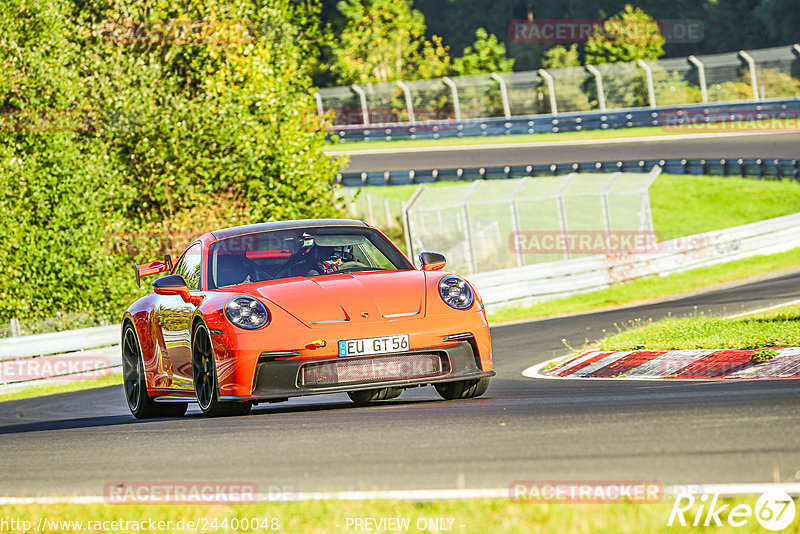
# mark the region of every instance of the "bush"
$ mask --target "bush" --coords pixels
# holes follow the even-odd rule
[[[143,7],[133,0],[77,5],[70,1],[8,0],[13,4],[0,11],[0,31],[9,46],[0,47],[0,88],[4,114],[0,129],[0,207],[7,216],[0,230],[0,321],[49,317],[59,312],[117,317],[139,290],[134,286],[130,259],[150,260],[164,252],[177,253],[197,234],[222,226],[272,220],[340,215],[330,187],[339,163],[323,155],[326,121],[316,115],[308,69],[314,54],[314,5],[290,0],[154,1]]]

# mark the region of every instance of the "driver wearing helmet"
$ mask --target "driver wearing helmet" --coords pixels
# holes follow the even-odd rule
[[[322,274],[330,274],[338,271],[344,263],[350,262],[354,262],[354,256],[352,252],[352,246],[344,246],[342,247],[317,247],[317,262],[318,272]]]

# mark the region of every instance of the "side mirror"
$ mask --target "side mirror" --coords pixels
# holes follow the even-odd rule
[[[435,271],[443,269],[446,263],[446,259],[444,255],[432,252],[422,252],[419,256],[423,271]]]
[[[188,288],[185,280],[181,275],[173,274],[158,279],[153,282],[153,291],[157,294],[166,296],[173,295],[179,295],[185,302],[198,305],[202,302],[203,297],[199,296],[191,295]]]

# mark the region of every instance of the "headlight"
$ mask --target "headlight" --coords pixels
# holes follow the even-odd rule
[[[257,300],[246,296],[239,296],[231,298],[226,304],[225,309],[226,316],[233,324],[241,328],[251,330],[258,329],[266,325],[269,320],[269,313],[264,305]]]
[[[439,293],[444,302],[451,307],[460,310],[467,310],[472,304],[474,299],[472,290],[465,280],[456,276],[450,275],[442,278],[439,283]]]

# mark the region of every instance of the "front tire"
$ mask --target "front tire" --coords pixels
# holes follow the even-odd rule
[[[195,327],[192,339],[192,356],[193,382],[198,403],[205,416],[212,417],[217,417],[241,415],[246,415],[252,407],[252,402],[227,402],[219,400],[219,388],[213,349],[208,331],[204,324],[200,323]]]
[[[364,405],[376,401],[393,399],[399,397],[402,392],[402,388],[382,388],[378,389],[366,390],[348,392],[347,394],[354,403],[358,405]]]
[[[187,403],[155,403],[148,395],[140,344],[135,329],[131,324],[127,324],[124,329],[123,334],[122,359],[124,390],[127,402],[131,413],[138,419],[165,417],[179,417],[185,414],[187,407]]]
[[[442,383],[435,384],[435,388],[439,395],[446,400],[451,400],[472,398],[481,396],[487,391],[490,380],[489,376],[484,378]]]

